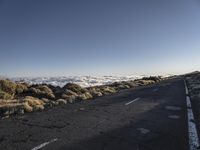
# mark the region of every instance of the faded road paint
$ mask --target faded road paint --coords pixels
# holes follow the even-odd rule
[[[125,104],[126,105],[128,105],[141,99],[139,97]]]
[[[153,92],[156,92],[160,89],[158,88],[154,89],[153,88]]]
[[[31,149],[32,150],[38,150],[44,147],[49,144],[57,141],[59,139],[56,138],[54,139],[53,139],[47,142],[41,144]]]

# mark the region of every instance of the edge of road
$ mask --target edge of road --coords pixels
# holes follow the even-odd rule
[[[189,95],[189,93],[186,81],[184,80],[185,89],[186,97],[187,110],[187,114],[188,130],[189,146],[189,150],[198,150],[200,149],[199,138],[197,130],[195,121],[193,112],[191,102]]]

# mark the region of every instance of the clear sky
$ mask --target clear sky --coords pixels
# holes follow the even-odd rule
[[[13,77],[18,76],[41,76],[96,75],[115,75],[138,74],[161,74],[191,72],[189,71],[200,70],[200,0],[97,0],[16,0],[0,0],[0,75]]]

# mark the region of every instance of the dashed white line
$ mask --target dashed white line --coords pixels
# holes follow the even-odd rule
[[[141,99],[139,97],[127,103],[124,104],[127,105],[128,105]]]
[[[189,96],[186,96],[187,109],[188,123],[188,130],[189,140],[189,144],[190,150],[199,150],[199,145],[200,147],[199,140],[197,132],[196,125],[194,121],[194,117],[191,105],[191,101]],[[188,94],[188,89],[185,81],[184,80],[185,86],[186,94]]]
[[[59,139],[56,138],[54,139],[53,139],[47,142],[41,144],[31,149],[32,150],[38,150],[44,147],[49,144],[57,141]]]

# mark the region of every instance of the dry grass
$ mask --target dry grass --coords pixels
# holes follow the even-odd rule
[[[43,110],[44,109],[44,105],[45,105],[44,101],[41,100],[30,96],[26,96],[23,101],[25,102],[25,106],[29,106],[28,105],[34,109],[32,110]]]
[[[105,95],[107,95],[112,94],[117,92],[117,91],[114,87],[104,86],[102,87],[101,88],[101,92]]]
[[[85,92],[84,94],[79,95],[79,99],[84,100],[92,99],[93,97],[89,92]]]
[[[86,92],[88,91],[84,88],[83,88],[80,86],[76,84],[72,83],[68,83],[62,88],[65,89],[70,90],[78,94],[81,94]]]

